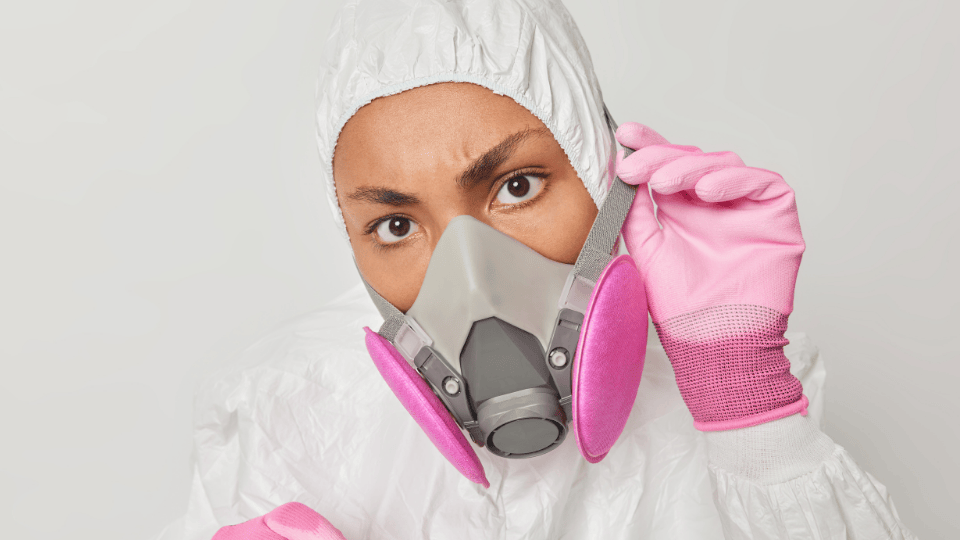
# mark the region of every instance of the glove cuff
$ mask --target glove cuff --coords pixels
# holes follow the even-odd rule
[[[764,306],[734,304],[712,307],[681,315],[655,324],[658,334],[673,367],[680,392],[695,421],[695,427],[703,431],[734,429],[756,425],[805,411],[807,402],[803,396],[801,382],[790,373],[790,364],[782,349],[789,343],[784,336],[789,316]]]
[[[809,402],[805,395],[801,395],[800,400],[790,404],[765,412],[746,417],[728,420],[713,422],[706,422],[694,421],[694,426],[698,431],[708,432],[732,430],[755,426],[776,420],[799,413],[803,416],[807,416],[808,412],[807,409]]]

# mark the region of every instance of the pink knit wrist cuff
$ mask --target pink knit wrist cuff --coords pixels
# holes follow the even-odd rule
[[[808,413],[807,408],[809,404],[807,397],[803,394],[800,400],[790,404],[773,410],[743,418],[713,422],[704,422],[694,421],[694,427],[700,431],[710,432],[711,431],[721,431],[744,428],[758,425],[772,421],[799,413],[805,417]]]
[[[782,351],[788,341],[783,337],[787,327],[787,315],[762,306],[733,304],[716,306],[677,316],[655,324],[661,341],[673,367],[680,392],[695,421],[695,426],[702,430],[736,429],[783,417],[804,410],[802,386],[799,380],[790,373],[790,363]]]

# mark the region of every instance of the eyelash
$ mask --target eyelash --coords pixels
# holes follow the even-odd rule
[[[377,241],[373,236],[380,224],[394,218],[412,219],[406,216],[399,214],[391,214],[380,218],[368,225],[365,231],[365,235],[371,238],[375,248],[379,251],[384,251],[394,249],[399,247],[406,242],[400,241],[393,243],[386,243]],[[519,170],[513,172],[506,178],[497,184],[495,188],[490,191],[495,195],[510,181],[523,176],[531,176],[546,181],[551,175],[547,173]],[[514,205],[510,205],[509,211],[518,210],[523,208],[539,200],[548,188],[548,183],[544,182],[539,193],[534,198]]]
[[[391,219],[398,218],[408,219],[414,221],[410,218],[400,214],[391,214],[380,218],[371,223],[365,230],[365,235],[370,238],[375,248],[379,251],[384,251],[396,248],[405,243],[403,240],[393,243],[385,243],[375,239],[375,234],[377,229],[382,223]]]
[[[529,176],[538,178],[544,181],[538,194],[531,199],[510,206],[506,211],[512,211],[521,209],[539,200],[548,189],[549,184],[546,180],[550,177],[550,173],[540,172],[534,172],[527,170],[519,170],[513,172],[506,178],[497,184],[495,189],[491,190],[495,198],[497,193],[508,183],[518,177]]]

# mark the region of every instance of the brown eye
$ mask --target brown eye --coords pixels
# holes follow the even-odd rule
[[[394,218],[389,220],[389,229],[390,233],[396,236],[403,237],[409,232],[410,228],[410,221],[406,219],[398,218]]]
[[[523,175],[509,179],[501,188],[497,195],[497,201],[502,204],[511,205],[519,203],[531,199],[539,193],[542,187],[543,179],[530,175]]]
[[[382,242],[387,243],[395,243],[405,238],[418,230],[418,224],[407,218],[394,216],[386,219],[379,224],[376,229],[377,234]]]
[[[513,197],[521,198],[529,192],[530,188],[530,184],[526,177],[520,177],[512,179],[507,184],[508,191]]]

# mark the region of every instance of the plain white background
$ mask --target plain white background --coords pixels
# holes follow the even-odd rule
[[[282,321],[317,308],[356,281],[347,249],[335,232],[323,196],[313,132],[314,77],[336,2],[222,0],[142,2],[56,0],[49,2],[4,2],[0,10],[0,413],[0,537],[147,539],[185,511],[189,479],[192,394],[197,382]],[[956,425],[960,286],[957,151],[960,3],[944,1],[814,0],[805,2],[566,0],[592,52],[607,103],[617,120],[650,124],[674,143],[738,152],[747,164],[779,171],[796,190],[807,247],[790,328],[807,332],[828,356],[827,431],[890,489],[906,524],[923,538],[948,538],[960,532]]]

